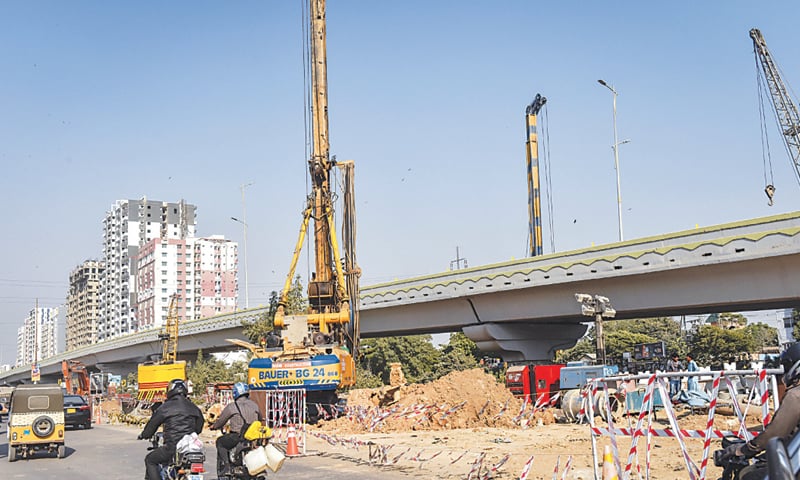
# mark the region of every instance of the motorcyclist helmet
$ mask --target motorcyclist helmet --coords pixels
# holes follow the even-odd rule
[[[800,377],[800,343],[794,343],[783,352],[780,357],[780,362],[783,367],[784,372],[783,377],[783,381],[786,386],[793,385]]]
[[[169,382],[167,393],[167,398],[171,398],[178,395],[188,396],[188,389],[186,384],[184,380],[180,379],[174,379]]]
[[[241,395],[249,395],[249,390],[248,385],[242,382],[236,382],[233,386],[233,396],[234,400],[238,399]]]

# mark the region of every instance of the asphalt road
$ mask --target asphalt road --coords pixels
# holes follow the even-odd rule
[[[89,430],[71,429],[66,432],[66,457],[62,459],[40,453],[28,460],[8,461],[7,423],[0,424],[0,479],[63,480],[141,480],[144,476],[144,460],[149,442],[135,440],[139,430],[128,426],[97,425]],[[323,456],[311,456],[287,459],[282,469],[269,477],[277,479],[310,479],[323,478],[327,480],[365,480],[379,477],[383,480],[397,480],[410,478],[400,473],[383,471],[367,465],[360,465]],[[207,445],[205,453],[207,458],[205,480],[216,479],[216,451],[212,445]]]

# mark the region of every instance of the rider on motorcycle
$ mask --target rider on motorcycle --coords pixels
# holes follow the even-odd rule
[[[724,449],[723,459],[739,456],[750,458],[765,450],[768,440],[774,437],[779,437],[785,441],[800,428],[800,388],[796,388],[800,383],[800,343],[794,343],[780,355],[780,361],[784,369],[783,381],[787,388],[783,399],[773,418],[762,433],[746,443],[733,444]],[[768,473],[767,464],[762,462],[746,467],[739,472],[739,480],[760,480],[766,477]]]
[[[231,475],[229,452],[238,444],[242,437],[242,428],[258,420],[263,422],[264,418],[256,403],[249,398],[249,389],[246,383],[238,382],[233,385],[234,402],[227,405],[216,420],[210,427],[211,431],[221,429],[230,421],[229,433],[224,434],[216,440],[217,458],[217,471],[219,480]]]
[[[204,418],[199,408],[188,399],[188,389],[185,382],[180,379],[174,379],[169,383],[166,400],[153,414],[138,437],[138,439],[149,439],[155,434],[159,426],[163,425],[164,444],[148,453],[145,458],[146,476],[147,480],[161,480],[159,465],[167,465],[175,455],[177,443],[186,435],[193,433],[199,434],[203,430]]]

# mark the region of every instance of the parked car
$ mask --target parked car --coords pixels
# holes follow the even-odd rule
[[[64,397],[64,410],[65,424],[66,426],[77,427],[81,426],[88,429],[92,427],[91,418],[91,407],[82,396],[70,394],[66,394]]]
[[[9,413],[10,405],[10,398],[14,388],[5,384],[0,386],[0,422],[4,416],[7,417]]]

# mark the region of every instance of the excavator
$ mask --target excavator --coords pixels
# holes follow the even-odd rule
[[[138,387],[137,399],[149,402],[162,402],[166,397],[166,392],[169,382],[174,379],[181,379],[186,380],[186,361],[177,361],[177,355],[179,328],[179,320],[177,304],[178,294],[173,294],[169,303],[167,319],[158,337],[162,344],[162,352],[161,357],[158,361],[139,364],[137,369]]]
[[[306,201],[299,235],[285,283],[281,292],[273,325],[277,332],[268,338],[264,347],[237,340],[230,341],[251,350],[254,357],[248,365],[248,380],[251,390],[305,389],[309,420],[313,422],[318,413],[315,404],[330,408],[338,402],[337,390],[351,386],[355,383],[355,360],[358,351],[359,327],[358,299],[360,271],[355,259],[355,234],[354,165],[352,161],[337,162],[329,153],[325,0],[309,0],[309,61],[311,97],[311,123],[312,149],[308,161],[311,189]],[[313,233],[314,247],[314,270],[308,283],[308,310],[299,314],[287,311],[288,299],[303,244],[309,227]],[[342,180],[342,256],[334,222],[335,185],[334,167],[340,169]]]
[[[62,367],[63,383],[62,385],[68,394],[74,394],[87,397],[91,394],[91,389],[90,376],[85,366],[82,362],[75,360],[62,360]]]
[[[763,81],[767,86],[771,98],[776,120],[779,126],[796,178],[800,184],[800,115],[780,75],[779,70],[768,48],[765,40],[759,29],[753,28],[749,33],[754,45],[754,52],[756,63],[763,75]],[[773,183],[769,177],[765,190],[770,206],[772,206],[775,190]],[[770,178],[772,172],[770,164]]]

